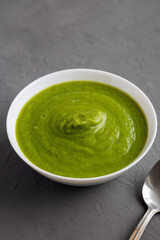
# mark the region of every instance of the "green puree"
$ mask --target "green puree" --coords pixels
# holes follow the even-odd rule
[[[119,170],[130,164],[141,152],[146,142],[148,131],[147,122],[143,112],[135,101],[123,92],[113,87],[99,83],[86,81],[72,81],[74,82],[63,83],[52,86],[42,91],[29,100],[22,109],[18,117],[16,125],[16,135],[18,143],[22,151],[31,162],[40,168],[47,171],[58,175],[70,177],[81,178],[95,177],[105,175]]]

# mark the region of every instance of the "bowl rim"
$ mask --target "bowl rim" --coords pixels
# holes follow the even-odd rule
[[[13,148],[18,155],[25,163],[38,172],[43,175],[55,181],[60,182],[59,181],[67,184],[72,183],[78,184],[81,183],[86,183],[103,182],[109,178],[112,179],[112,177],[116,177],[128,170],[133,166],[136,164],[144,157],[151,147],[155,139],[157,131],[157,118],[155,110],[151,102],[145,93],[138,87],[134,84],[128,80],[118,75],[109,72],[95,69],[81,68],[75,68],[71,69],[67,69],[54,72],[45,75],[35,80],[30,83],[19,92],[13,100],[10,106],[7,114],[6,123],[6,129],[8,138]],[[118,78],[126,82],[131,85],[139,91],[147,101],[147,104],[149,104],[152,111],[155,126],[152,138],[149,143],[145,150],[139,154],[139,156],[131,163],[125,167],[119,170],[109,174],[96,177],[82,178],[77,178],[67,177],[55,174],[44,170],[40,168],[31,162],[23,153],[19,147],[19,151],[18,153],[16,146],[14,145],[14,141],[12,141],[12,136],[11,138],[12,133],[10,133],[9,128],[9,120],[11,116],[11,112],[14,107],[14,105],[17,100],[28,88],[33,87],[38,82],[44,78],[46,78],[54,74],[69,72],[75,72],[79,71],[83,72],[87,71],[88,72],[93,72],[106,74],[114,78]],[[147,136],[146,142],[143,149],[145,148],[147,141],[148,137]],[[20,112],[24,105],[24,103],[20,110]],[[137,102],[135,98],[131,97]],[[122,90],[125,93],[129,95],[129,94]],[[46,89],[48,87],[46,87],[42,89]],[[16,140],[16,141],[18,145],[17,138]],[[146,117],[146,118],[148,122],[148,118]],[[147,115],[144,112],[145,116]],[[93,80],[93,82],[97,82],[95,81]],[[29,101],[30,97],[29,99],[26,101]],[[42,90],[38,91],[41,92]],[[65,81],[68,82],[70,81]]]

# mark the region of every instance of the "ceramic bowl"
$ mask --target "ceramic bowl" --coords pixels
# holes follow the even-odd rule
[[[117,177],[128,170],[140,161],[150,149],[154,141],[156,135],[157,129],[157,119],[156,114],[154,108],[152,104],[148,98],[139,88],[129,81],[121,77],[111,73],[97,70],[87,69],[70,69],[52,73],[44,76],[34,81],[24,88],[15,98],[10,107],[8,112],[6,125],[8,137],[10,142],[16,153],[20,156],[22,160],[35,170],[46,177],[50,179],[64,184],[82,186],[93,185],[105,182],[113,179]],[[124,168],[120,170],[108,175],[90,178],[70,178],[53,174],[43,170],[36,166],[28,160],[20,149],[17,142],[16,138],[15,129],[17,118],[21,110],[26,102],[36,94],[42,90],[52,85],[64,82],[73,81],[77,81],[79,80],[83,80],[99,82],[113,86],[121,90],[131,96],[140,106],[143,110],[145,114],[148,124],[148,137],[146,143],[142,152],[131,164]]]

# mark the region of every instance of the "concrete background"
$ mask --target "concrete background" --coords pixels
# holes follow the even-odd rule
[[[141,190],[145,177],[153,165],[159,160],[160,152],[160,143],[159,128],[156,140],[152,148],[140,163],[117,179],[102,185],[91,187],[79,188],[66,186],[52,182],[35,172],[18,157],[11,147],[7,139],[5,127],[6,115],[10,104],[18,92],[29,83],[41,76],[54,71],[70,68],[94,68],[109,71],[125,77],[141,88],[148,96],[155,107],[159,120],[160,114],[160,0],[80,0],[0,0],[0,240],[7,240],[118,240],[127,240],[147,209],[142,199]],[[142,238],[144,240],[160,240],[160,215],[157,214],[151,221]]]

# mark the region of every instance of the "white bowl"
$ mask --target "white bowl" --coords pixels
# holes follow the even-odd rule
[[[42,77],[36,80],[24,88],[16,97],[12,103],[8,112],[6,125],[8,137],[12,146],[16,152],[28,165],[41,174],[52,180],[62,183],[70,185],[84,186],[97,184],[105,182],[113,179],[117,177],[128,170],[137,163],[141,160],[151,147],[154,141],[156,135],[157,129],[157,119],[155,111],[153,106],[147,96],[137,87],[133,84],[127,80],[121,77],[108,72],[101,71],[97,70],[87,69],[70,69],[52,73]],[[140,105],[144,112],[146,116],[148,124],[148,137],[144,148],[140,155],[128,166],[116,172],[104,176],[89,178],[72,178],[56,175],[43,170],[36,166],[27,159],[22,152],[19,147],[16,138],[15,130],[16,122],[18,116],[25,103],[32,97],[39,92],[44,89],[55,84],[63,82],[74,81],[78,80],[83,80],[99,82],[113,86],[123,91],[128,94]]]

